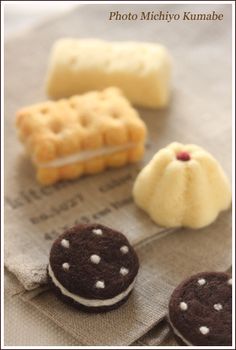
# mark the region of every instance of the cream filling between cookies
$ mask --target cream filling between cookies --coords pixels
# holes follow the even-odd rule
[[[134,147],[137,146],[137,143],[131,142],[122,145],[101,147],[97,149],[84,151],[81,151],[77,153],[68,156],[62,157],[59,158],[48,162],[43,162],[45,163],[34,161],[34,162],[38,167],[43,168],[51,168],[63,166],[74,163],[80,162],[107,155],[126,150]]]
[[[126,290],[112,298],[108,299],[100,300],[102,299],[90,299],[84,298],[68,291],[57,279],[54,274],[51,268],[50,264],[49,263],[48,270],[49,274],[55,286],[59,288],[62,294],[85,306],[90,307],[97,307],[110,306],[115,304],[122,300],[130,293],[134,286],[136,279],[136,277]]]
[[[179,331],[175,328],[170,320],[170,317],[168,317],[168,320],[174,332],[186,345],[193,346],[193,344],[192,344],[183,337]]]

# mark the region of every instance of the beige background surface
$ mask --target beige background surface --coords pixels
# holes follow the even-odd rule
[[[36,189],[32,168],[27,159],[20,157],[21,150],[17,143],[13,123],[15,110],[25,104],[29,104],[45,98],[43,88],[49,48],[56,38],[69,35],[83,37],[96,36],[102,38],[117,40],[134,40],[157,41],[167,45],[174,59],[173,96],[169,109],[165,111],[139,111],[150,129],[149,146],[145,159],[146,163],[156,150],[173,141],[196,143],[205,147],[216,156],[230,177],[231,167],[231,43],[230,6],[214,6],[215,10],[225,13],[224,21],[216,23],[164,23],[160,22],[132,23],[107,22],[107,15],[110,9],[131,10],[133,6],[113,5],[115,6],[90,5],[74,11],[69,15],[39,27],[27,34],[6,43],[6,72],[5,83],[6,101],[5,120],[6,142],[5,146],[6,164],[6,195],[11,196],[30,186]],[[231,262],[230,249],[231,240],[230,213],[224,213],[211,227],[198,231],[180,230],[148,243],[151,226],[154,234],[160,232],[144,215],[131,205],[128,209],[126,219],[122,221],[122,211],[120,215],[120,227],[125,229],[129,218],[134,217],[140,221],[139,234],[130,236],[137,248],[142,264],[140,275],[135,293],[122,311],[110,313],[108,317],[88,318],[75,314],[59,303],[50,292],[46,292],[24,303],[16,296],[11,298],[8,293],[6,299],[5,344],[12,345],[75,344],[97,345],[102,344],[128,345],[142,336],[165,316],[168,297],[171,291],[180,280],[189,274],[206,268],[226,271]],[[7,206],[6,215],[7,266],[19,276],[19,268],[11,268],[18,265],[20,260],[13,261],[11,248],[27,246],[37,250],[37,245],[33,246],[23,226],[19,231],[22,213],[15,215]],[[180,12],[190,8],[186,5],[180,6],[140,5],[135,7],[135,12],[145,9],[153,10],[158,9]],[[160,343],[158,331],[141,339],[140,343]],[[116,174],[111,172],[84,181],[88,183],[103,181]],[[101,323],[103,335],[95,332],[87,336],[89,324],[93,330],[95,325]],[[132,180],[119,190],[124,194],[131,192]],[[212,10],[213,6],[191,6],[191,10]],[[137,167],[121,170],[120,175],[130,171],[135,175]],[[41,247],[40,226],[34,234]],[[127,326],[129,319],[131,327],[124,337],[123,326]],[[108,224],[113,222],[112,215],[106,219]],[[45,252],[51,247],[48,241]],[[132,230],[128,229],[126,234],[131,235]],[[12,290],[10,283],[6,283],[10,291]],[[134,316],[132,304],[136,305]],[[60,331],[55,324],[60,325]],[[10,220],[14,216],[16,221]],[[26,250],[22,252],[28,254]]]

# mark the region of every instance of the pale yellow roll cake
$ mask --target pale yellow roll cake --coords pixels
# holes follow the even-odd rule
[[[229,208],[231,203],[231,190],[229,181],[222,168],[215,158],[201,147],[191,144],[185,145],[175,142],[157,152],[149,163],[139,174],[135,182],[133,190],[134,200],[139,207],[145,210],[156,223],[162,226],[171,227],[183,227],[200,228],[206,226],[213,222],[221,211]]]
[[[170,92],[170,81],[171,61],[170,56],[165,47],[161,45],[152,43],[132,42],[110,42],[94,39],[60,39],[54,45],[52,49],[47,78],[47,84],[46,88],[49,96],[56,99],[86,92],[90,90],[100,90],[110,86],[115,86],[121,89],[125,95],[133,104],[145,107],[154,108],[160,108],[164,107],[168,104]]]

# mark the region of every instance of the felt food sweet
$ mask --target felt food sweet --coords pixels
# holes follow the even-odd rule
[[[84,39],[62,38],[55,42],[52,49],[47,78],[47,92],[50,97],[57,99],[79,94],[93,90],[102,90],[110,86],[115,86],[121,89],[132,104],[150,108],[162,108],[167,106],[170,98],[170,84],[172,60],[168,51],[164,46],[156,43],[134,42],[127,41],[112,42],[95,39]]]
[[[223,170],[220,165],[213,156],[197,145],[185,145],[178,143],[172,143],[168,146],[158,151],[146,167],[141,171],[136,180],[134,185],[133,192],[134,200],[139,207],[145,210],[156,223],[162,226],[171,227],[182,227],[201,228],[213,222],[221,211],[229,208],[231,201],[231,193],[230,184]]]
[[[176,336],[176,340],[191,346],[230,346],[232,343],[232,278],[225,272],[202,272],[189,277],[180,283],[173,292],[170,298],[168,320],[170,325]]]
[[[23,143],[37,170],[37,180],[43,185],[50,185],[62,180],[69,180],[78,178],[83,175],[93,174],[101,172],[108,168],[116,168],[124,166],[129,163],[137,162],[142,158],[145,150],[146,128],[138,113],[131,105],[120,90],[116,88],[110,87],[101,91],[91,91],[87,93],[56,101],[48,101],[23,108],[17,112],[16,125],[20,139]]]
[[[133,290],[136,280],[139,268],[139,259],[134,249],[126,238],[122,233],[104,225],[94,223],[92,224],[80,224],[68,229],[60,236],[56,240],[53,244],[51,249],[48,268],[48,278],[49,284],[60,299],[81,310],[91,312],[105,312],[117,308],[126,302]]]

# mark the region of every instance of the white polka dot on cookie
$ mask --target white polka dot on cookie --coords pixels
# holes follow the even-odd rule
[[[183,302],[180,302],[179,306],[181,310],[185,311],[189,308],[188,307],[187,303]]]
[[[120,274],[124,276],[128,274],[129,272],[129,270],[127,268],[123,267],[121,267],[120,270]]]
[[[232,279],[231,277],[228,281],[228,284],[231,285],[232,285]]]
[[[199,326],[199,330],[203,335],[207,335],[209,332],[209,328],[205,326],[201,326],[200,328]]]
[[[104,289],[105,288],[105,284],[104,281],[97,281],[95,285],[96,287],[96,288],[100,289]]]
[[[99,264],[99,263],[101,259],[101,257],[95,254],[94,254],[90,256],[90,261],[95,264]]]
[[[201,284],[201,286],[206,284],[206,280],[203,278],[199,279],[197,280],[199,281],[197,281],[200,286]]]
[[[104,232],[100,229],[93,229],[92,232],[97,235],[102,235],[103,233]]]
[[[217,304],[213,304],[215,305],[213,306],[215,310],[219,311],[222,310],[223,307],[222,304],[218,303]]]
[[[69,263],[66,262],[62,264],[62,268],[66,271],[69,270],[70,266]]]
[[[128,246],[125,245],[121,247],[120,250],[123,254],[127,254],[129,251],[129,250]]]
[[[64,239],[63,238],[61,242],[61,246],[63,246],[65,248],[69,248],[70,244],[68,240]]]

